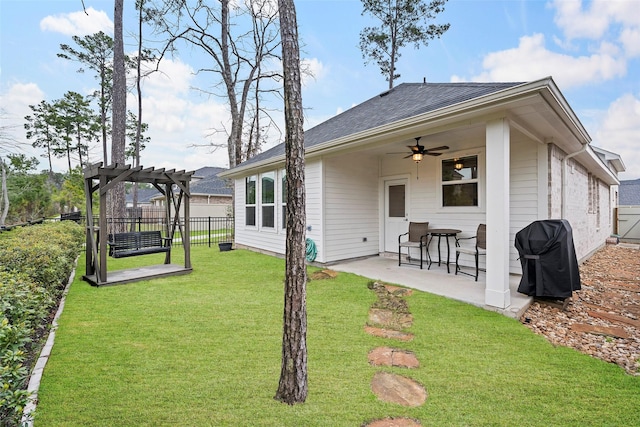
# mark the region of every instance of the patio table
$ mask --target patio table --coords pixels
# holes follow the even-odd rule
[[[446,238],[447,248],[447,273],[450,273],[450,248],[449,237],[455,237],[462,230],[454,229],[428,229],[430,236],[429,244],[427,244],[427,251],[428,259],[431,260],[429,253],[429,248],[431,241],[436,235],[438,238],[438,266],[442,265],[441,264],[441,252],[440,248],[441,238],[444,237]],[[430,261],[429,264],[428,269],[430,269],[431,263]]]

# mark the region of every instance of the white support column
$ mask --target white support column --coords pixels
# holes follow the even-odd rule
[[[486,273],[485,304],[503,309],[510,305],[509,271],[509,255],[510,243],[509,238],[510,218],[509,205],[510,183],[510,126],[507,118],[501,118],[487,122],[486,129],[486,218],[487,240]]]

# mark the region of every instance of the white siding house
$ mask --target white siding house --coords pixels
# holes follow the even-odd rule
[[[578,258],[582,260],[603,244],[613,231],[614,190],[619,183],[616,174],[624,169],[621,162],[606,162],[590,144],[591,139],[551,78],[528,83],[444,83],[402,84],[344,112],[305,132],[307,236],[315,242],[317,250],[316,262],[323,264],[361,257],[397,252],[397,236],[407,231],[408,222],[430,221],[429,228],[453,228],[462,230],[460,237],[473,236],[479,223],[487,224],[487,242],[485,303],[502,308],[509,306],[509,274],[522,274],[513,241],[517,232],[536,220],[565,218],[571,223]],[[236,246],[284,255],[286,231],[283,226],[283,201],[284,148],[281,144],[222,174],[235,180]],[[414,163],[410,146],[423,145],[427,151],[421,161]],[[462,259],[463,263],[470,264],[472,259]]]

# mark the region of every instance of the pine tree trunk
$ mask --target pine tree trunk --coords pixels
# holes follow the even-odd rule
[[[124,56],[123,35],[123,0],[115,0],[114,11],[114,54],[113,77],[113,100],[112,133],[112,146],[111,159],[112,163],[125,164],[126,126],[126,76]],[[111,218],[123,220],[126,214],[125,195],[125,189],[124,182],[120,182],[114,186],[111,196]],[[111,232],[120,232],[125,231],[124,222],[121,225],[114,228]]]
[[[0,186],[1,190],[0,211],[0,226],[4,226],[8,214],[9,206],[9,201],[7,185],[6,174],[6,169],[3,158],[0,155]]]
[[[306,222],[304,176],[304,148],[303,115],[301,93],[299,49],[295,8],[292,0],[279,0],[279,5],[283,60],[286,136],[285,140],[286,150],[287,207],[286,224],[287,228],[286,263],[281,374],[278,388],[275,399],[291,405],[305,402],[308,393],[306,333],[307,329],[306,296],[306,284],[307,278],[305,260],[306,249],[305,242],[305,226]]]

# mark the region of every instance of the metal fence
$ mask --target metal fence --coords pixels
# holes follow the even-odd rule
[[[190,231],[190,245],[215,245],[219,243],[233,243],[234,233],[234,217],[192,217],[189,219]],[[166,230],[166,218],[163,216],[154,217],[146,216],[137,216],[139,217],[117,218],[107,218],[107,227],[109,230],[132,231],[139,231]],[[176,231],[173,237],[173,245],[182,245],[182,237],[177,226]],[[62,220],[72,220],[82,225],[86,225],[86,218],[83,216],[71,218],[62,218]],[[94,216],[93,221],[94,225],[98,224],[99,218]],[[182,230],[184,230],[184,219],[181,219]]]

